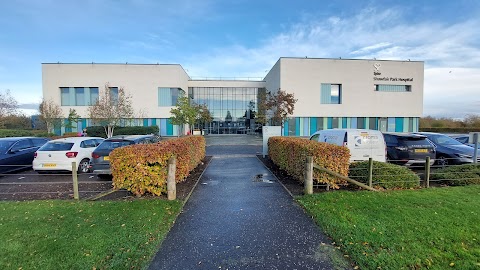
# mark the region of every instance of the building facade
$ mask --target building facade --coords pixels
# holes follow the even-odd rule
[[[120,87],[132,96],[132,104],[136,112],[135,118],[125,120],[125,125],[159,126],[161,135],[166,136],[178,135],[178,128],[170,123],[170,111],[176,103],[178,96],[188,94],[197,104],[206,104],[215,120],[202,128],[208,133],[221,134],[235,134],[244,133],[254,130],[259,93],[263,91],[274,92],[280,89],[294,94],[297,100],[294,113],[284,125],[283,134],[293,136],[308,136],[319,129],[340,128],[367,128],[385,131],[407,132],[418,131],[418,120],[423,112],[423,95],[424,63],[417,61],[399,61],[301,58],[280,58],[263,79],[253,80],[192,79],[180,65],[146,64],[78,64],[48,63],[42,64],[43,96],[61,105],[65,118],[71,109],[75,109],[82,118],[71,131],[59,126],[56,133],[75,132],[93,124],[88,117],[88,106],[94,103],[107,84],[113,96]]]

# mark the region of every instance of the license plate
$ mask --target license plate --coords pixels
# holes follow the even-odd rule
[[[46,163],[41,165],[43,166],[41,167],[56,167],[56,164],[50,163]]]
[[[106,161],[108,161],[109,160],[109,156],[105,156],[104,159]]]
[[[415,153],[428,153],[428,149],[415,149]]]

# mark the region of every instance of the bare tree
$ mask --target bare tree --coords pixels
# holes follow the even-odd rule
[[[259,93],[259,102],[258,107],[257,122],[265,124],[270,120],[273,125],[279,125],[283,127],[283,124],[289,115],[293,114],[295,104],[298,100],[294,98],[294,94],[287,93],[286,91],[279,89],[276,93],[272,94],[271,92],[265,93]],[[270,112],[271,114],[267,113]]]
[[[42,99],[42,100],[39,106],[40,118],[41,121],[45,123],[47,127],[47,131],[52,134],[54,130],[54,126],[57,125],[61,124],[61,118],[63,117],[62,112],[60,105],[59,105],[52,100],[48,100]]]
[[[104,89],[95,104],[89,107],[88,110],[90,119],[95,123],[104,127],[105,132],[108,138],[112,137],[115,127],[119,125],[123,120],[133,118],[134,112],[132,105],[131,96],[127,94],[124,88],[118,88],[118,93],[114,93],[108,84],[106,84]]]
[[[4,93],[0,93],[0,127],[4,127],[5,122],[5,118],[9,116],[16,115],[18,112],[18,103],[15,98],[11,96],[10,92],[11,91],[7,89]]]

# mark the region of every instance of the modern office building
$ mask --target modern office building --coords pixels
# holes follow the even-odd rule
[[[258,94],[264,91],[274,92],[280,89],[293,94],[297,100],[294,113],[284,125],[283,134],[293,136],[308,136],[319,129],[340,128],[367,128],[385,131],[408,132],[418,130],[418,120],[423,112],[423,97],[424,63],[419,61],[402,61],[304,58],[280,58],[264,78],[255,80],[221,79],[192,79],[180,65],[150,64],[46,63],[42,64],[43,85],[43,96],[61,105],[65,118],[72,107],[82,117],[76,129],[68,130],[58,127],[57,133],[80,130],[92,124],[88,116],[87,107],[94,103],[107,84],[114,95],[121,87],[132,96],[132,104],[137,113],[135,119],[126,119],[124,125],[159,125],[161,136],[178,136],[178,129],[170,123],[170,111],[176,103],[178,96],[185,94],[190,96],[195,103],[207,105],[214,119],[212,122],[202,128],[209,133],[232,134],[245,133],[255,128],[255,113],[258,109]]]

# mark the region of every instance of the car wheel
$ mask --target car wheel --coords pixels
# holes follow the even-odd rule
[[[444,156],[440,156],[439,158],[438,156],[437,163],[437,164],[443,167],[448,166],[449,164],[449,160]]]
[[[89,171],[89,159],[83,159],[82,161],[81,159],[78,169],[78,173],[88,173]]]

